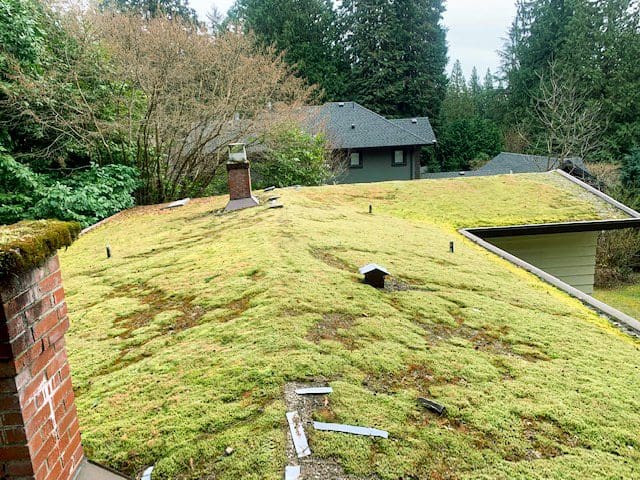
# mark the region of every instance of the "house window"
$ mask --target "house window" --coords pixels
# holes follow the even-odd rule
[[[395,166],[406,166],[407,164],[406,158],[404,150],[394,150],[393,155],[393,160],[392,165]]]
[[[363,164],[361,154],[360,152],[353,152],[351,153],[349,159],[350,157],[349,167],[352,168],[362,168]]]

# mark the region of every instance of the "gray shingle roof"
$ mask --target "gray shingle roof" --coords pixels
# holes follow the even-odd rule
[[[442,172],[422,173],[420,178],[430,179],[447,178],[451,178],[463,176],[487,176],[514,173],[529,173],[544,172],[560,168],[571,173],[571,165],[588,173],[587,168],[581,158],[571,158],[564,160],[567,165],[564,169],[558,158],[502,152],[477,170],[462,172]]]
[[[310,128],[315,131],[321,130],[325,131],[331,144],[337,149],[346,149],[369,148],[393,146],[430,145],[436,140],[428,118],[421,116],[417,125],[411,124],[411,119],[389,120],[355,102],[332,102],[316,107],[311,107],[308,111]],[[406,121],[411,126],[407,128]]]
[[[426,140],[429,140],[429,143],[436,143],[436,138],[428,117],[416,117],[414,118],[390,119],[391,122]]]
[[[543,172],[556,169],[561,167],[559,159],[552,157],[502,152],[477,170],[489,174],[522,173],[528,173]],[[586,171],[586,167],[581,158],[570,158],[565,160]]]

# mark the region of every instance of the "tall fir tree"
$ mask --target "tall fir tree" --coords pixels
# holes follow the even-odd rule
[[[245,28],[252,30],[260,42],[266,45],[274,45],[279,50],[283,52],[288,63],[294,66],[301,76],[308,80],[310,84],[317,84],[323,89],[328,100],[339,100],[344,93],[348,69],[338,34],[337,16],[331,0],[236,0],[229,13],[229,17],[235,22],[242,22]]]
[[[351,98],[376,111],[389,116],[411,116],[426,115],[437,118],[446,90],[446,78],[445,69],[447,61],[446,33],[441,23],[444,9],[442,0],[344,0],[340,10],[343,29],[343,39],[351,68],[349,91]]]
[[[602,106],[602,137],[607,141],[592,155],[595,160],[617,161],[640,142],[640,64],[637,60],[640,56],[640,2],[636,0],[519,0],[517,14],[510,31],[508,43],[503,52],[503,67],[509,86],[509,113],[505,120],[506,124],[518,123],[531,125],[532,101],[537,97],[541,77],[548,76],[552,62],[561,71],[575,76],[582,96]]]

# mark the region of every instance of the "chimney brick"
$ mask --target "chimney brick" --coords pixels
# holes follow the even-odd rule
[[[0,477],[7,480],[72,480],[83,458],[83,453],[64,339],[69,324],[57,254],[52,256],[42,265],[31,270],[4,280],[0,287]]]
[[[252,195],[250,168],[249,162],[227,162],[228,182],[230,200],[224,211],[232,211],[255,206],[259,204],[258,200]]]

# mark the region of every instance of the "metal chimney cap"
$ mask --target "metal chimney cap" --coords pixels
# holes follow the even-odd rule
[[[386,268],[383,267],[373,263],[364,266],[359,269],[359,273],[364,275],[371,272],[378,270],[386,275],[390,275]]]
[[[412,124],[416,124],[418,123],[418,119],[416,118],[412,118],[411,122]]]
[[[343,102],[339,102],[338,105],[340,107],[344,107],[345,105],[345,103]]]

